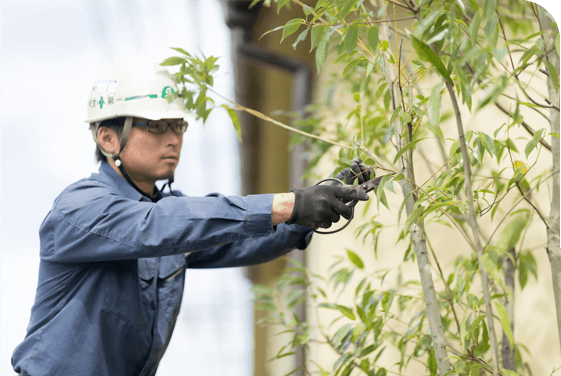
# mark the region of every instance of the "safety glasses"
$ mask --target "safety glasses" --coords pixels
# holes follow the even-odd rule
[[[141,122],[136,122],[131,126],[138,127],[147,127],[148,132],[156,134],[164,134],[170,126],[175,134],[184,134],[188,127],[188,122],[181,119],[177,119],[170,122],[165,120],[152,120]]]

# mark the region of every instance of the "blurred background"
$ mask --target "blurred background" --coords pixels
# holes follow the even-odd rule
[[[1,4],[1,153],[1,299],[0,374],[13,375],[10,359],[12,351],[24,337],[37,282],[39,238],[37,230],[58,194],[68,185],[96,170],[94,147],[85,119],[88,92],[96,74],[110,62],[128,55],[145,54],[161,61],[176,53],[169,47],[180,47],[192,52],[220,56],[221,72],[216,81],[216,88],[227,97],[233,97],[233,87],[230,33],[225,23],[224,5],[219,1],[151,2],[14,1]],[[157,375],[203,375],[217,374],[250,375],[252,371],[252,306],[249,293],[250,284],[239,269],[202,271],[190,270],[187,274],[185,298],[174,337]],[[199,123],[191,124],[185,138],[181,164],[177,170],[175,188],[189,195],[202,195],[216,191],[226,194],[240,194],[239,155],[236,135],[227,114],[217,110],[204,127]]]
[[[306,65],[314,60],[306,53],[307,62],[251,47],[268,28],[276,13],[267,8],[262,16],[259,7],[249,9],[250,1],[201,0],[197,1],[124,1],[120,2],[50,1],[0,1],[0,101],[1,147],[0,332],[0,374],[12,375],[11,352],[24,338],[35,293],[39,261],[38,229],[54,200],[65,187],[97,170],[94,155],[94,145],[85,119],[87,95],[96,74],[109,63],[124,56],[143,54],[160,61],[176,54],[170,47],[180,47],[192,53],[219,56],[220,69],[215,78],[215,89],[221,94],[267,113],[277,110],[289,111],[308,103],[311,74]],[[250,290],[252,282],[266,283],[281,274],[285,261],[279,261],[248,269],[188,270],[183,304],[172,340],[157,375],[263,375],[275,367],[265,362],[276,348],[270,346],[269,329],[257,327]],[[217,192],[227,195],[282,192],[298,184],[303,166],[301,158],[292,169],[288,146],[288,132],[242,116],[244,143],[240,145],[226,111],[218,110],[212,113],[204,126],[201,122],[193,122],[185,136],[181,162],[176,172],[174,188],[194,196]],[[285,22],[292,15],[286,14],[274,22]],[[266,41],[278,48],[279,38]],[[294,95],[294,82],[298,83],[298,92],[305,95]],[[283,46],[285,55],[294,55],[291,50]],[[296,361],[289,358],[287,367],[291,368]],[[294,256],[302,260],[304,253],[300,252]]]

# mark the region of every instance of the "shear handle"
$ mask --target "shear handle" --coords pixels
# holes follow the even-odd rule
[[[366,181],[362,184],[354,185],[347,185],[341,180],[334,178],[327,178],[320,181],[315,185],[318,185],[330,181],[338,182],[343,186],[347,188],[354,189],[359,189],[363,190],[367,193],[375,189],[379,186],[380,182],[385,175]],[[351,215],[346,224],[340,228],[335,230],[329,231],[319,231],[315,229],[313,231],[319,234],[331,234],[336,233],[346,228],[350,223],[354,217],[354,209],[359,200],[354,200],[347,204],[347,205],[352,211]]]
[[[351,215],[346,224],[344,225],[340,228],[335,230],[329,231],[321,231],[314,229],[312,230],[316,233],[321,234],[331,234],[336,233],[342,230],[348,226],[354,217],[354,208],[358,202],[358,200],[354,200],[347,204],[346,205],[352,210]],[[353,189],[357,189],[363,185],[358,186],[356,185],[351,186],[347,185],[342,181],[338,179],[334,178],[328,178],[322,180],[317,183],[316,184],[316,185],[320,185],[325,182],[330,181],[334,181],[339,183],[343,186]]]

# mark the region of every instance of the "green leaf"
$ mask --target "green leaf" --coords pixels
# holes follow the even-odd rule
[[[172,49],[185,55],[189,57],[191,57],[191,54],[184,50],[185,49],[172,47],[171,49]]]
[[[405,145],[396,155],[394,159],[393,164],[395,164],[401,155],[411,148],[419,142],[425,139],[426,138],[420,138],[422,139],[415,140]]]
[[[388,124],[392,125],[392,124],[399,113],[401,111],[402,107],[400,106],[398,106],[393,112],[388,123]]]
[[[355,320],[355,316],[352,309],[351,308],[336,304],[326,303],[321,303],[317,306],[319,307],[338,310],[340,312],[344,315],[352,320]]]
[[[304,20],[299,18],[295,19],[293,19],[287,22],[284,27],[283,30],[282,38],[281,39],[281,43],[287,37],[297,31],[300,26]]]
[[[526,213],[526,215],[520,215],[515,218],[506,225],[501,234],[497,245],[499,252],[504,253],[508,252],[512,248],[517,244],[519,240],[523,230],[528,223],[529,217]]]
[[[355,253],[352,251],[348,249],[347,250],[347,254],[351,262],[360,269],[364,269],[364,264],[360,257]]]
[[[465,6],[462,1],[463,0],[456,0],[456,2],[461,10],[462,10],[463,15],[464,14],[466,13]]]
[[[350,71],[363,61],[365,59],[362,57],[356,59],[351,61],[345,68],[342,73],[342,76],[344,76]]]
[[[499,316],[500,321],[504,332],[507,336],[512,347],[514,346],[514,343],[513,334],[511,330],[509,317],[505,307],[501,304],[497,302],[496,301],[495,306],[495,307]]]
[[[497,15],[493,14],[490,18],[486,18],[485,24],[484,26],[485,36],[487,40],[488,44],[491,49],[495,49],[497,42],[498,35],[499,29],[499,20]]]
[[[275,311],[277,310],[277,306],[274,303],[270,302],[267,302],[263,303],[258,303],[257,307],[259,310],[268,311]]]
[[[495,149],[494,142],[492,138],[486,134],[482,132],[479,132],[479,137],[482,142],[484,147],[488,151],[491,156],[495,154]]]
[[[229,115],[231,119],[233,125],[236,131],[238,137],[238,141],[242,143],[242,138],[241,127],[239,119],[237,112],[233,109],[226,105],[222,105],[221,107],[225,108]]]
[[[485,0],[483,10],[485,18],[486,19],[488,19],[494,16],[496,16],[495,12],[497,4],[497,0]]]
[[[183,58],[179,57],[172,57],[168,58],[161,63],[159,64],[162,66],[171,66],[180,65],[184,63],[187,63],[187,60]]]
[[[535,133],[532,139],[528,143],[525,148],[525,153],[527,159],[531,153],[537,146],[546,128],[542,128]]]
[[[395,295],[390,293],[387,291],[386,291],[382,300],[382,306],[385,313],[387,315],[392,304],[394,299]]]
[[[546,61],[547,70],[548,70],[550,77],[553,83],[553,85],[557,93],[559,92],[559,84],[560,86],[559,80],[559,76],[557,71],[553,65],[548,61]]]
[[[355,320],[356,318],[353,312],[353,309],[351,308],[340,305],[338,305],[338,309],[341,313],[347,317],[352,320]]]
[[[357,25],[350,25],[345,34],[344,41],[344,45],[346,50],[349,55],[353,52],[357,45],[359,28]]]
[[[253,8],[253,6],[254,6],[262,0],[253,0],[249,6],[249,9]]]
[[[415,50],[421,59],[429,62],[435,67],[437,71],[441,76],[449,82],[453,82],[444,64],[438,55],[426,44],[420,40],[413,36],[411,36],[411,41]]]
[[[441,14],[441,10],[435,10],[427,16],[422,18],[421,20],[417,26],[414,31],[414,36],[418,38],[421,38],[425,31],[426,30],[435,22],[437,18],[439,18]]]
[[[299,34],[295,41],[292,45],[293,49],[296,49],[297,44],[302,41],[304,41],[307,37],[307,33],[308,35],[309,28],[307,28]]]
[[[354,367],[354,365],[351,361],[351,363],[347,365],[347,366],[342,373],[341,371],[341,376],[349,376],[352,371]]]
[[[316,52],[315,61],[316,59],[316,65],[319,73],[327,58],[328,54],[330,37],[334,30],[332,27],[331,29],[326,32],[321,39],[318,45]]]
[[[406,112],[403,112],[400,117],[402,124],[406,124],[410,123],[412,119],[410,114]]]
[[[516,372],[511,370],[504,369],[501,369],[501,373],[505,376],[518,376],[520,375]]]
[[[477,42],[477,38],[479,30],[479,28],[483,15],[483,10],[481,9],[476,12],[470,25],[470,30],[469,28],[470,33],[471,43],[475,46]]]
[[[286,8],[290,9],[290,0],[278,0],[277,9],[277,14],[280,14],[280,10],[284,7],[288,7]]]
[[[284,25],[277,27],[273,29],[269,30],[262,35],[261,36],[259,39],[259,40],[263,37],[268,34],[279,30],[284,28],[286,26]]]
[[[508,78],[503,75],[501,75],[494,80],[481,91],[478,104],[478,109],[480,109],[491,103],[494,103],[501,93],[504,91],[508,84]]]
[[[273,290],[269,287],[264,285],[256,284],[251,287],[251,291],[259,295],[273,295]]]
[[[374,344],[363,349],[358,356],[360,358],[361,358],[368,355],[374,351],[378,348],[378,345]]]
[[[369,28],[367,35],[368,44],[372,52],[375,53],[378,47],[379,40],[378,39],[378,35],[379,33],[378,28],[375,24]]]
[[[382,51],[387,51],[387,50],[389,47],[389,42],[385,40],[383,40],[380,44],[380,49],[384,50]]]
[[[484,155],[485,148],[482,143],[481,138],[476,138],[473,145],[473,152],[472,154],[475,159],[480,164],[482,160]]]
[[[488,254],[484,254],[481,259],[484,267],[491,277],[496,281],[501,281],[501,280],[497,272],[497,266],[496,264],[491,258]]]
[[[341,367],[348,361],[352,358],[352,355],[347,353],[348,354],[344,354],[340,357],[338,359],[334,364],[333,367],[333,371],[335,371]]]
[[[537,270],[537,263],[535,258],[531,252],[523,252],[519,254],[519,259],[518,261],[519,265],[518,269],[519,273],[519,280],[522,290],[527,283],[528,279],[528,272],[531,272],[536,280],[538,275]]]
[[[438,368],[438,367],[435,354],[434,347],[431,347],[429,351],[428,367],[431,376],[437,376]]]
[[[431,126],[435,127],[439,126],[440,120],[441,97],[440,96],[440,85],[435,85],[432,90],[431,93],[428,104],[428,108],[427,115],[429,119],[429,122]]]
[[[323,25],[319,25],[317,26],[313,26],[311,30],[311,47],[310,52],[316,47],[325,33],[325,30],[327,26]]]
[[[338,19],[342,19],[344,18],[351,12],[352,8],[354,8],[358,1],[359,0],[347,0],[344,6],[341,10],[337,15]]]

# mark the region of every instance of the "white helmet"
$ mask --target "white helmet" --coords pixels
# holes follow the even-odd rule
[[[85,121],[89,123],[93,138],[102,154],[113,159],[127,181],[141,193],[145,195],[130,178],[124,169],[119,156],[126,144],[130,133],[134,117],[156,120],[171,118],[179,118],[194,117],[193,113],[186,111],[180,97],[170,102],[167,97],[178,90],[173,78],[166,69],[146,56],[130,56],[119,60],[109,65],[98,74],[90,90],[87,107],[87,117]],[[120,139],[120,147],[118,153],[112,154],[100,147],[97,137],[97,131],[102,121],[119,117],[126,117]],[[169,178],[168,185],[172,182],[174,178]]]
[[[90,90],[87,105],[87,117],[85,122],[92,123],[116,117],[136,117],[157,120],[165,118],[177,118],[194,117],[192,113],[186,111],[183,104],[179,98],[171,102],[166,99],[168,95],[178,90],[173,78],[167,70],[146,56],[130,56],[119,60],[109,65],[98,74]]]

